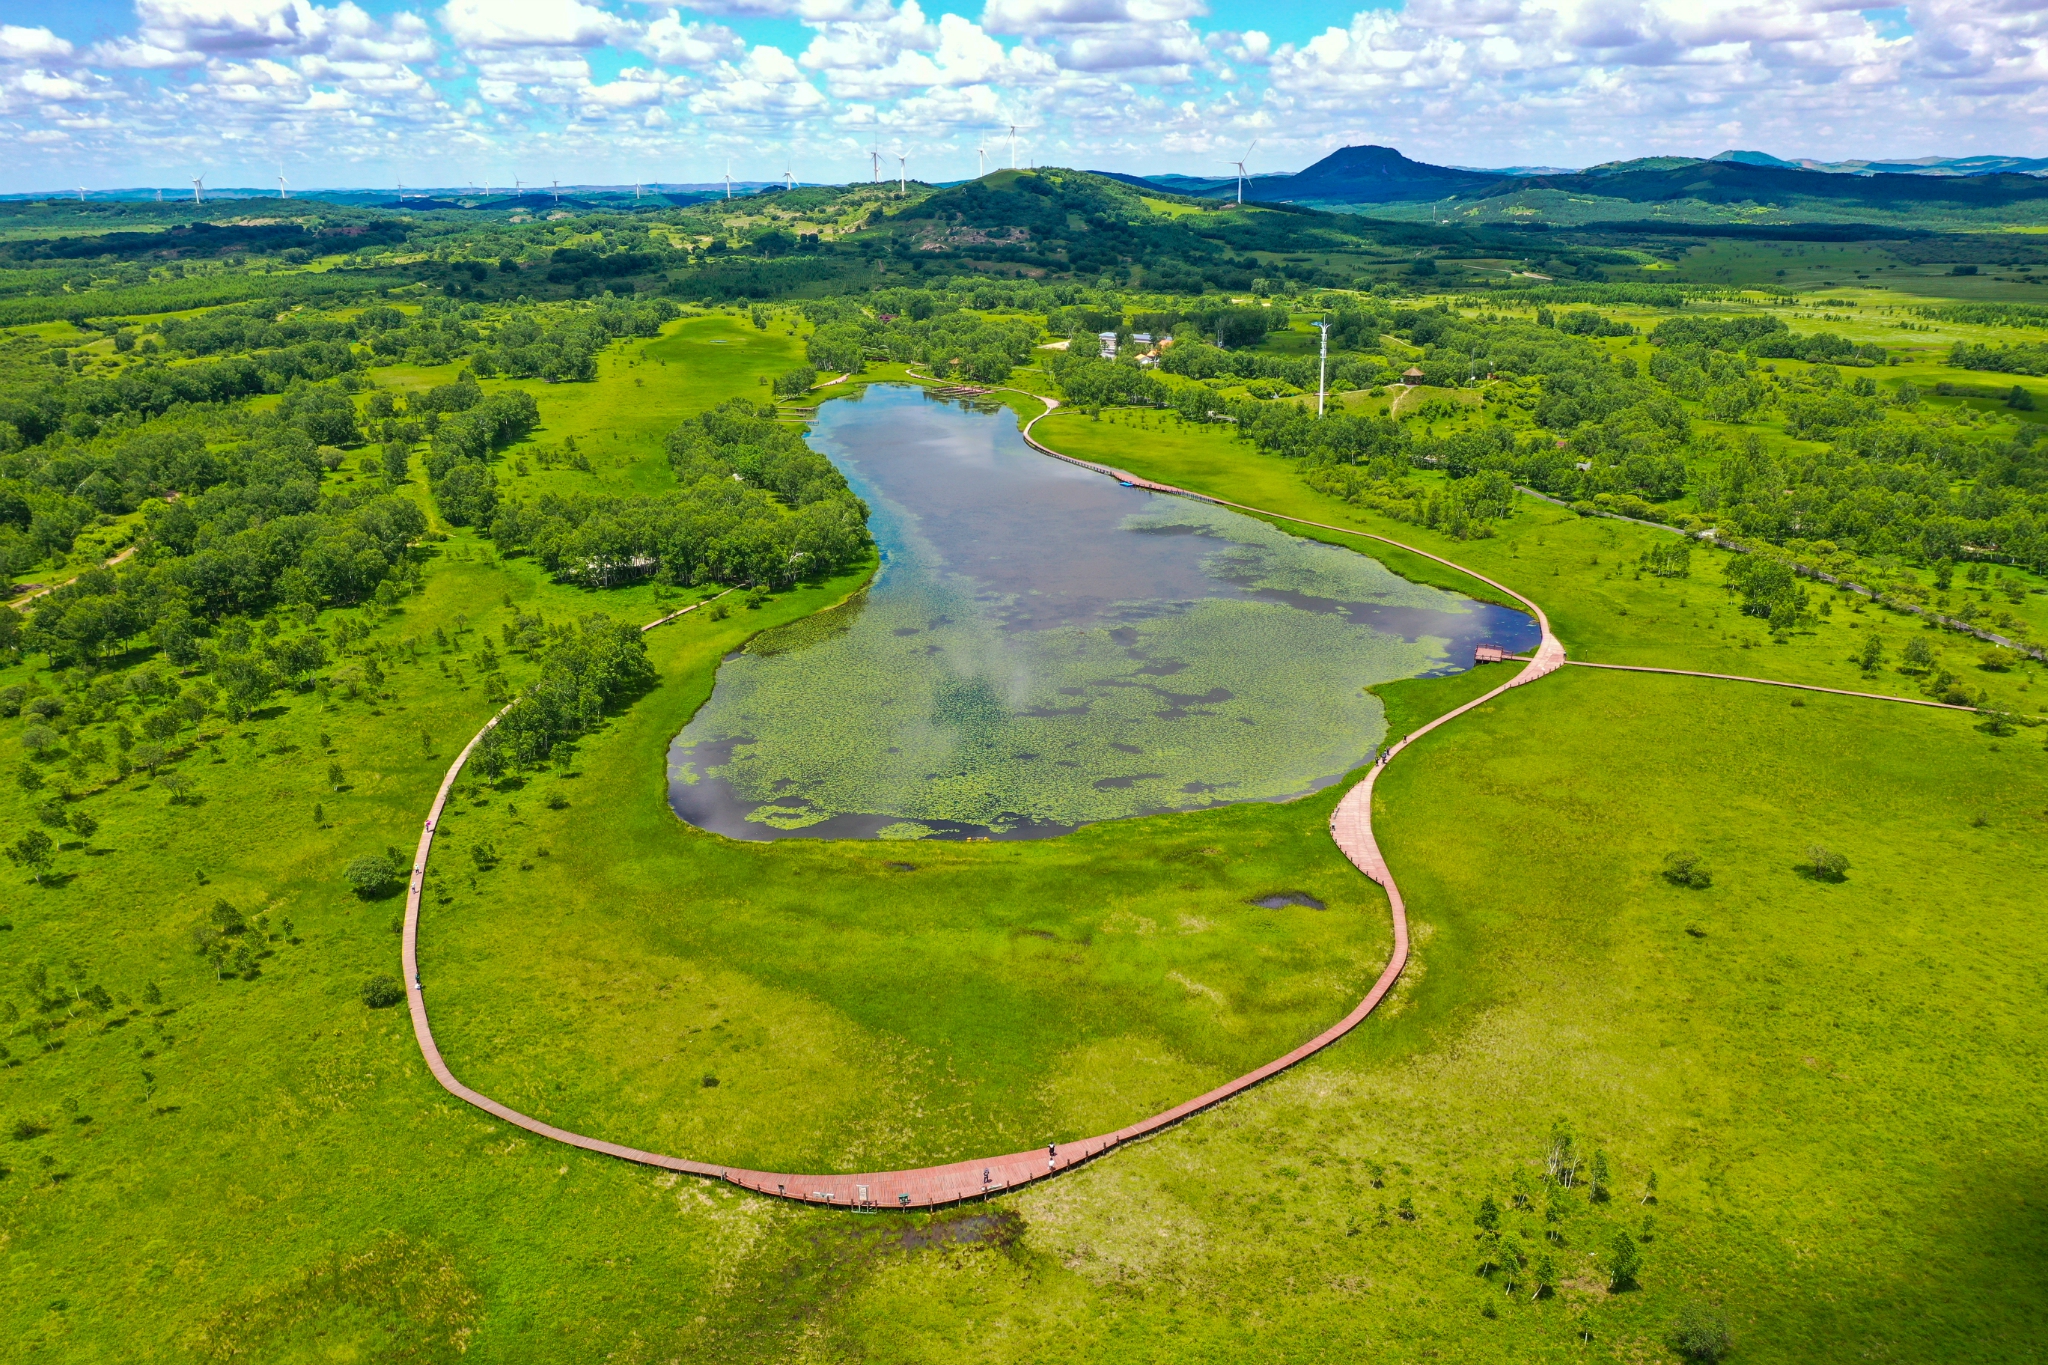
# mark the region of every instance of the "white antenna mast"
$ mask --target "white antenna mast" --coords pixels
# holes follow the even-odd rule
[[[402,205],[404,197],[404,189],[401,177],[397,181],[397,198],[400,205]]]
[[[194,189],[195,203],[203,203],[203,175],[193,179],[192,182]]]
[[[1320,331],[1319,349],[1318,396],[1317,417],[1321,418],[1324,414],[1326,386],[1328,333],[1332,322],[1327,319],[1313,323]]]

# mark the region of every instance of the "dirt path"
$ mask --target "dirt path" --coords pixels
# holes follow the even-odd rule
[[[1344,1017],[1294,1050],[1195,1098],[1110,1133],[1044,1148],[906,1170],[833,1174],[770,1172],[699,1162],[613,1143],[543,1123],[462,1084],[447,1066],[433,1039],[420,978],[417,953],[419,911],[433,837],[449,795],[472,751],[511,708],[509,704],[484,726],[451,765],[430,809],[413,863],[404,918],[403,961],[415,1038],[436,1080],[451,1094],[528,1132],[603,1155],[729,1183],[770,1196],[831,1207],[931,1209],[999,1193],[1052,1177],[1178,1123],[1289,1069],[1344,1037],[1374,1011],[1397,982],[1408,960],[1410,945],[1404,900],[1374,836],[1370,817],[1376,781],[1387,765],[1419,738],[1511,690],[1541,678],[1569,662],[1542,609],[1531,599],[1448,559],[1377,534],[1258,509],[1139,478],[1123,470],[1062,454],[1038,443],[1029,433],[1036,422],[1058,408],[1059,400],[1032,394],[1046,404],[1046,410],[1020,427],[1026,443],[1043,453],[1155,492],[1184,496],[1265,517],[1378,541],[1459,571],[1523,604],[1540,625],[1542,643],[1509,680],[1383,748],[1365,777],[1341,799],[1329,822],[1333,840],[1355,866],[1386,890],[1395,936],[1393,955],[1367,995]],[[647,624],[648,631],[699,608],[702,602]]]
[[[75,583],[83,574],[75,575],[63,583],[45,586],[10,602],[11,606],[18,610],[24,609],[30,602],[59,588]],[[104,561],[96,567],[113,568],[124,562],[134,554],[138,548],[135,544],[131,544]]]

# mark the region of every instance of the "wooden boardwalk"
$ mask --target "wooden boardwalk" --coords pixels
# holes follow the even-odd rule
[[[418,962],[418,929],[425,874],[439,820],[463,766],[478,745],[511,707],[494,715],[453,761],[430,808],[416,852],[408,888],[402,948],[409,1007],[416,1040],[433,1076],[450,1094],[528,1132],[602,1155],[732,1184],[771,1197],[836,1208],[937,1208],[1013,1190],[1054,1176],[1151,1135],[1278,1075],[1341,1039],[1372,1013],[1396,984],[1408,960],[1410,944],[1404,901],[1372,829],[1372,801],[1377,779],[1389,763],[1422,736],[1516,688],[1549,674],[1569,661],[1544,612],[1533,600],[1452,561],[1378,534],[1293,517],[1190,492],[1046,448],[1029,434],[1037,416],[1020,429],[1033,449],[1153,492],[1185,496],[1265,517],[1373,540],[1450,567],[1521,603],[1541,626],[1540,646],[1507,681],[1382,748],[1366,776],[1341,799],[1330,820],[1331,837],[1355,866],[1387,892],[1395,939],[1392,956],[1366,996],[1343,1018],[1297,1048],[1217,1088],[1111,1133],[1043,1148],[908,1170],[827,1174],[760,1171],[700,1162],[625,1146],[543,1123],[464,1085],[447,1066],[433,1038]],[[701,602],[643,626],[648,631],[697,609]],[[1059,406],[1056,400],[1033,394],[1047,405],[1044,417]]]

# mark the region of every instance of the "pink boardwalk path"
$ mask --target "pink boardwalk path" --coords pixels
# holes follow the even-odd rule
[[[1375,1010],[1401,975],[1411,949],[1403,899],[1372,832],[1371,804],[1375,783],[1386,763],[1421,736],[1513,688],[1550,673],[1566,661],[1543,610],[1528,598],[1446,559],[1381,536],[1228,503],[1052,451],[1029,436],[1036,417],[1022,431],[1032,448],[1155,492],[1191,497],[1259,515],[1386,543],[1467,574],[1523,604],[1542,627],[1539,649],[1510,680],[1385,747],[1365,778],[1342,798],[1331,819],[1332,838],[1363,873],[1383,887],[1390,902],[1395,941],[1393,955],[1369,992],[1353,1010],[1322,1033],[1280,1057],[1213,1090],[1112,1133],[1038,1149],[909,1170],[845,1174],[766,1172],[695,1161],[617,1144],[547,1124],[468,1087],[454,1076],[435,1043],[420,981],[417,952],[419,911],[433,838],[450,793],[473,749],[506,713],[495,715],[459,754],[445,776],[425,822],[410,876],[404,925],[403,961],[411,1019],[418,1045],[436,1080],[451,1094],[528,1132],[590,1151],[654,1167],[727,1182],[760,1193],[813,1204],[857,1208],[935,1208],[1017,1188],[1059,1174],[1132,1141],[1147,1137],[1265,1081],[1340,1040]],[[642,627],[652,629],[698,608],[690,607]],[[1051,412],[1058,401],[1042,398]]]

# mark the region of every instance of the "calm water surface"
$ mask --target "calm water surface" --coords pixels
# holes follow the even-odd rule
[[[1463,670],[1480,641],[1525,651],[1539,641],[1535,623],[1523,614],[1405,581],[1364,555],[1287,536],[1262,522],[1191,500],[1147,493],[1029,450],[1009,410],[981,411],[896,385],[825,405],[810,437],[869,504],[884,564],[870,589],[843,607],[766,634],[722,664],[713,695],[670,747],[670,804],[685,821],[733,837],[1041,837],[1105,818],[1305,795],[1370,759],[1384,732],[1381,704],[1363,689],[1388,680]]]

